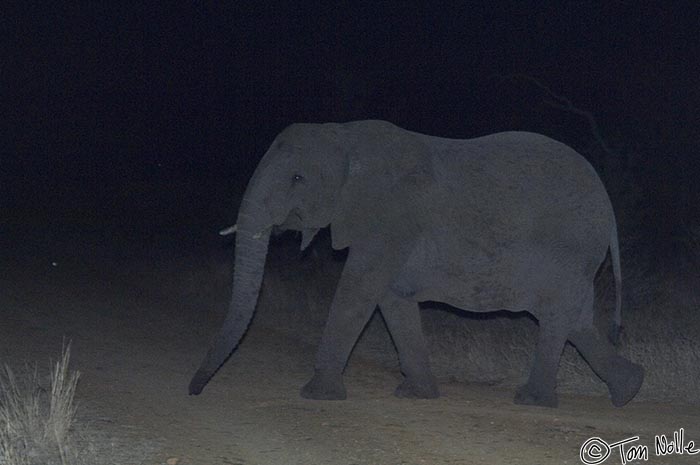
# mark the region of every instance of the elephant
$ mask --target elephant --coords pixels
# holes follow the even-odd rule
[[[533,363],[527,381],[517,389],[514,402],[518,404],[557,407],[556,380],[561,353],[569,340],[608,388],[614,406],[623,406],[636,395],[644,379],[644,368],[618,355],[611,337],[620,328],[621,278],[616,218],[604,185],[585,158],[566,145],[542,135],[521,131],[503,132],[472,139],[448,139],[408,131],[386,121],[370,120],[343,123],[293,124],[277,135],[252,175],[241,202],[235,229],[235,267],[230,307],[222,327],[189,385],[189,394],[197,395],[238,345],[251,320],[259,294],[271,230],[300,230],[303,251],[321,228],[329,227],[333,249],[347,249],[347,257],[335,292],[317,352],[313,375],[300,394],[309,399],[346,399],[342,373],[360,333],[378,306],[396,347],[403,379],[393,394],[404,398],[438,398],[438,384],[431,370],[427,343],[421,325],[419,302],[436,301],[470,312],[498,311],[528,312],[538,320],[539,332]],[[611,334],[603,334],[594,323],[594,278],[609,252],[617,296]]]

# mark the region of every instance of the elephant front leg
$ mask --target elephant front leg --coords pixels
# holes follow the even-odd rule
[[[556,390],[556,380],[560,358],[567,339],[568,328],[561,324],[549,321],[540,321],[539,337],[533,365],[527,382],[517,389],[514,401],[517,404],[550,407],[558,407],[558,401]]]
[[[345,400],[347,396],[342,377],[342,369],[339,373],[337,370],[327,370],[316,368],[312,379],[301,389],[301,396],[308,399],[323,400]]]
[[[395,393],[396,397],[411,398],[439,398],[438,388],[430,367],[428,348],[422,328],[418,304],[395,296],[393,292],[389,292],[381,301],[380,308],[398,353],[402,373],[405,377],[402,383],[396,388]]]
[[[374,271],[351,254],[347,261],[332,303],[328,318],[316,357],[314,376],[300,391],[303,398],[323,400],[341,400],[346,398],[346,391],[343,383],[342,374],[352,350],[360,334],[376,307],[380,296],[386,288],[384,274]]]

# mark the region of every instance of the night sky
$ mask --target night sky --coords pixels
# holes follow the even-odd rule
[[[640,192],[634,201],[647,235],[660,243],[697,225],[697,157],[700,140],[698,61],[700,54],[700,4],[694,1],[662,2],[455,2],[451,5],[428,2],[229,2],[198,6],[183,2],[123,4],[119,2],[3,8],[2,65],[3,127],[0,161],[3,216],[14,221],[93,221],[120,214],[120,222],[151,225],[208,218],[219,225],[232,220],[247,179],[274,136],[289,123],[385,119],[411,130],[448,137],[469,138],[503,130],[532,130],[559,139],[583,152],[600,172],[613,165],[602,176],[611,191],[621,190],[616,170],[628,172]],[[547,104],[547,91],[532,83],[531,78],[595,117],[601,135],[621,160],[605,161],[585,118]],[[616,209],[623,207],[612,193]]]

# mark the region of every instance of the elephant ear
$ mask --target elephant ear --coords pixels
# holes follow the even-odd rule
[[[428,149],[416,134],[405,131],[388,123],[380,122],[360,122],[347,124],[359,124],[353,131],[354,135],[346,146],[346,176],[339,195],[339,199],[331,226],[332,247],[337,250],[351,246],[354,242],[369,240],[371,236],[381,235],[383,230],[387,225],[386,219],[388,215],[409,215],[417,208],[421,208],[421,199],[428,198],[423,194],[434,185],[434,177]]]
[[[362,221],[360,209],[356,204],[356,202],[362,189],[362,185],[360,177],[360,167],[356,156],[351,152],[347,152],[346,175],[339,196],[339,200],[337,206],[331,225],[331,239],[332,247],[336,250],[344,249],[350,246],[354,237],[360,235],[361,224],[358,224],[358,220]]]

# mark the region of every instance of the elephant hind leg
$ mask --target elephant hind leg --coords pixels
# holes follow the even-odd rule
[[[514,401],[518,404],[558,407],[558,400],[556,392],[557,376],[561,356],[570,333],[580,322],[582,315],[591,314],[593,303],[593,287],[582,283],[579,276],[567,274],[564,270],[556,274],[560,279],[549,282],[535,293],[540,297],[532,305],[532,313],[537,317],[539,325],[538,341],[532,367],[527,382],[518,388]]]
[[[396,397],[417,398],[436,398],[440,396],[437,385],[430,368],[428,348],[422,329],[419,309],[417,303],[398,297],[391,291],[381,301],[379,307],[398,352],[401,370],[405,378],[395,391]]]
[[[644,370],[641,366],[634,363],[617,354],[614,348],[606,338],[601,336],[598,330],[592,326],[572,331],[569,338],[574,345],[598,376],[607,384],[613,405],[620,407],[628,403],[638,392],[643,382],[644,376]]]
[[[563,321],[548,319],[540,319],[539,323],[540,327],[536,351],[532,368],[526,383],[517,389],[514,401],[516,404],[527,405],[534,405],[546,407],[558,407],[558,401],[556,390],[556,381],[559,363],[569,330],[569,324]]]

